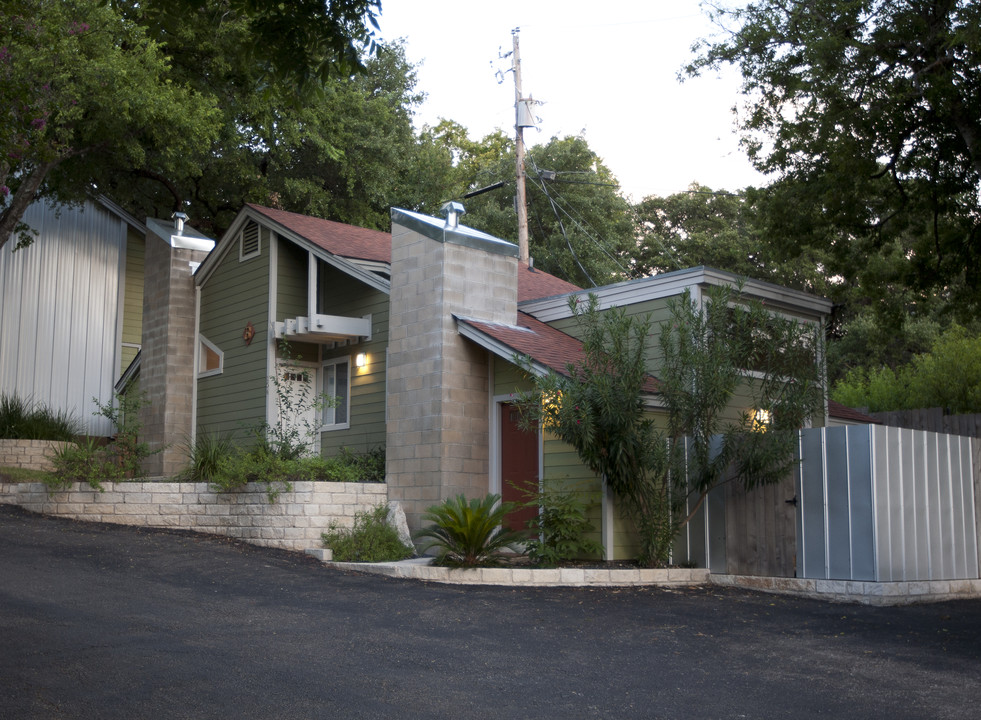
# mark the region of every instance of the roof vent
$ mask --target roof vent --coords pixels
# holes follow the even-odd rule
[[[172,214],[172,218],[174,221],[177,236],[183,234],[184,223],[186,222],[188,216],[184,212],[177,211]]]
[[[458,227],[459,221],[459,216],[465,214],[465,209],[461,202],[451,201],[444,204],[440,209],[446,218],[445,228],[450,229],[454,229]]]

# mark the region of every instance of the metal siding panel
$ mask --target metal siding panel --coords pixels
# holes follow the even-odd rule
[[[931,500],[928,488],[927,459],[925,433],[911,431],[913,452],[913,463],[910,467],[912,472],[915,502],[916,531],[915,536],[916,551],[915,580],[929,580],[931,576],[930,537],[930,526]]]
[[[962,501],[959,509],[963,518],[964,528],[964,578],[978,578],[981,574],[981,567],[979,567],[978,526],[977,504],[979,500],[976,493],[975,476],[979,469],[973,467],[973,443],[980,441],[961,437],[958,457],[959,459],[962,494]]]
[[[827,578],[825,537],[824,446],[824,428],[803,430],[801,442],[802,459],[801,470],[801,492],[799,499],[803,530],[800,536],[801,542],[798,552],[802,559],[803,577],[812,578]]]
[[[918,572],[918,546],[917,531],[918,527],[914,444],[913,431],[898,427],[900,464],[895,470],[900,474],[902,490],[901,518],[903,522],[903,580],[907,581],[920,579]]]
[[[795,577],[804,577],[803,549],[804,545],[803,535],[804,527],[802,510],[803,506],[802,493],[802,468],[803,460],[802,439],[804,431],[798,431],[797,454],[797,462],[795,468],[795,525],[797,544],[795,555]]]
[[[951,441],[954,436],[935,434],[937,485],[938,497],[937,510],[939,546],[936,556],[938,562],[934,567],[934,579],[951,579],[957,577],[956,558],[959,552],[955,545],[955,531],[957,530],[954,517],[953,482],[951,463]]]
[[[833,579],[851,579],[851,534],[849,508],[849,475],[846,427],[825,428],[825,445],[826,463],[825,467],[826,505],[826,525],[828,556],[828,578]]]
[[[902,578],[901,532],[893,522],[893,505],[899,505],[895,484],[892,480],[890,461],[893,456],[889,454],[889,441],[890,435],[886,427],[878,426],[868,426],[872,446],[874,498],[875,504],[876,580],[882,582]],[[901,540],[897,546],[897,536]]]
[[[872,459],[869,426],[851,426],[845,428],[848,440],[849,498],[851,553],[851,580],[875,580],[875,540],[873,502]]]

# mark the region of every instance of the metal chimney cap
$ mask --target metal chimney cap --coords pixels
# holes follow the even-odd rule
[[[183,212],[179,211],[175,211],[171,217],[175,222],[175,227],[178,235],[183,235],[183,228],[184,224],[188,218],[187,214]]]
[[[457,228],[459,221],[459,216],[465,214],[466,211],[462,203],[455,201],[450,201],[445,203],[441,206],[440,211],[446,216],[446,227],[451,228]]]

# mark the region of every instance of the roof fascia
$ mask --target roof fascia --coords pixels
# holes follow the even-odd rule
[[[319,259],[377,290],[390,294],[390,282],[353,261],[331,253],[265,215],[245,206],[235,219],[213,252],[209,254],[195,275],[197,285],[203,285],[218,265],[220,258],[227,253],[245,222],[250,219],[275,231],[278,236],[312,253]]]
[[[453,315],[459,334],[470,340],[499,357],[520,367],[515,358],[524,357],[530,361],[527,367],[523,368],[528,370],[537,376],[546,376],[551,368],[535,361],[529,356],[521,354],[506,344],[488,335],[469,323],[467,318],[461,316]]]
[[[120,206],[104,195],[98,195],[95,201],[108,211],[117,216],[134,229],[144,235],[148,232],[146,225],[138,220]]]
[[[730,286],[742,285],[741,295],[765,301],[769,306],[796,313],[817,317],[824,316],[830,312],[832,304],[829,300],[767,282],[750,279],[712,268],[702,266],[570,293],[562,295],[519,303],[519,309],[545,323],[570,317],[569,298],[574,297],[585,299],[592,295],[596,296],[601,310],[679,295],[685,291],[704,286]]]

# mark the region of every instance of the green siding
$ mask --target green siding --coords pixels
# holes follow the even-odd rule
[[[145,253],[145,238],[131,230],[127,234],[123,318],[123,322],[121,342],[139,346],[142,342],[143,300]],[[121,350],[121,370],[125,370],[136,356],[139,348],[123,346]]]
[[[308,252],[291,242],[280,241],[277,259],[277,278],[276,321],[282,321],[288,318],[308,316],[307,290],[308,284]],[[309,355],[310,359],[316,359],[316,355]]]
[[[267,349],[270,339],[268,315],[269,279],[269,243],[263,243],[261,256],[244,261],[239,261],[238,244],[234,243],[201,289],[200,333],[218,347],[224,354],[223,373],[197,380],[198,394],[197,419],[198,428],[206,431],[234,433],[241,442],[248,440],[248,430],[264,423],[266,418],[266,396],[268,384]],[[247,346],[242,336],[249,321],[255,327],[255,337]]]
[[[325,313],[351,317],[361,317],[370,313],[372,325],[372,340],[338,347],[322,346],[321,360],[343,357],[350,357],[351,389],[350,428],[321,432],[321,453],[327,456],[335,455],[342,446],[358,453],[385,446],[386,420],[386,351],[388,343],[389,297],[386,293],[373,289],[333,268],[326,272],[326,286],[323,291]],[[362,351],[368,355],[368,366],[360,371],[354,365],[354,357]]]

